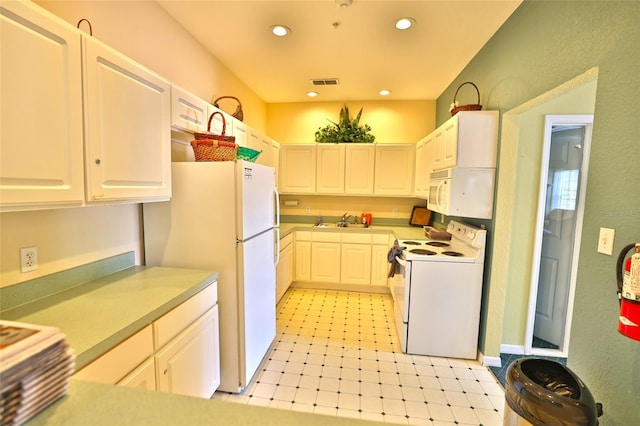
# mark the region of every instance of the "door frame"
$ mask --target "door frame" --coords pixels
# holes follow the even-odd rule
[[[532,269],[524,352],[527,355],[532,355],[562,357],[568,357],[571,324],[572,320],[580,245],[581,241],[590,153],[593,125],[593,114],[574,114],[570,115],[546,115],[539,188]],[[571,273],[567,303],[567,312],[564,326],[565,330],[561,349],[533,348],[533,337],[537,299],[544,224],[546,196],[546,189],[550,156],[552,125],[580,125],[586,128],[583,144],[583,155],[576,213],[575,235],[573,246]]]

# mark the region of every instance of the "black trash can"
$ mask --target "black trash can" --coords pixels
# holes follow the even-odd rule
[[[508,368],[506,376],[505,403],[503,426],[540,425],[598,425],[598,417],[601,413],[601,406],[595,402],[593,396],[584,384],[570,369],[558,362],[537,358],[522,358],[513,362]]]

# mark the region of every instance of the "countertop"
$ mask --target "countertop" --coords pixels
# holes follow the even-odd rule
[[[22,289],[15,293],[27,292],[31,298],[1,311],[2,319],[58,327],[76,353],[76,369],[80,369],[215,281],[218,276],[217,272],[177,268],[130,266],[121,270],[103,275],[78,285],[71,285],[61,281],[72,281],[73,274],[61,273],[30,284],[30,289]],[[84,381],[72,378],[66,395],[28,421],[28,425],[153,425],[157,426],[172,425],[316,425],[335,424],[339,425],[378,424],[359,420],[204,399]],[[67,287],[48,294],[46,289],[33,291],[33,287],[43,287],[56,282],[56,286]],[[6,299],[19,298],[5,290]]]
[[[313,224],[307,223],[300,223],[284,222],[280,224],[281,238],[296,230],[324,232],[365,233],[393,233],[397,239],[426,239],[423,227],[407,226],[379,225],[373,225],[367,228],[353,227],[318,227]]]
[[[374,425],[379,423],[346,418],[285,410],[214,400],[210,400],[103,384],[71,380],[69,391],[66,395],[29,421],[27,425],[101,426],[125,425],[140,426],[150,425],[158,426],[239,425],[303,425],[308,426],[323,425]]]
[[[56,327],[65,335],[66,339],[76,355],[76,370],[80,369],[212,283],[218,276],[217,272],[176,268],[133,266],[97,279],[1,312],[1,319]]]

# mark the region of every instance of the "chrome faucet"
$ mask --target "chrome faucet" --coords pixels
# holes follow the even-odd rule
[[[348,221],[349,218],[353,217],[354,219],[354,223],[357,223],[357,218],[347,213],[346,212],[338,223],[339,228],[340,227],[347,227],[349,222]]]

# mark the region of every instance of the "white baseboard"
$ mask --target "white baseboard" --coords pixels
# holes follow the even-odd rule
[[[483,353],[479,352],[479,361],[483,366],[488,367],[502,367],[501,358],[497,357],[485,356]]]
[[[525,354],[524,347],[523,345],[519,345],[501,344],[501,345],[500,349],[501,353],[512,354],[523,355]]]

